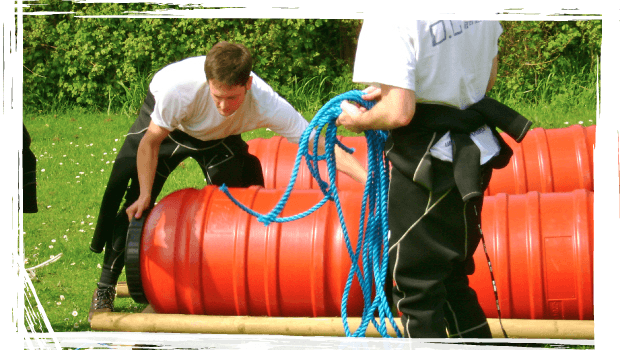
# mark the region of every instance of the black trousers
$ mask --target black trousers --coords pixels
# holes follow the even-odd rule
[[[23,179],[22,177],[23,190],[22,209],[23,213],[38,213],[36,183],[36,157],[30,148],[31,142],[31,138],[24,124],[23,126],[23,146],[22,155]]]
[[[469,285],[468,276],[474,272],[473,254],[479,244],[480,236],[480,215],[482,208],[482,197],[477,197],[464,203],[458,190],[454,187],[442,193],[435,193],[415,183],[393,167],[391,177],[388,204],[390,234],[389,271],[393,283],[392,296],[397,308],[402,314],[402,320],[405,336],[416,338],[444,338],[448,336],[446,327],[449,331],[449,336],[474,338],[490,338],[491,334],[486,318],[480,306],[475,292]],[[484,190],[490,181],[491,169],[485,169],[481,177]]]
[[[154,105],[154,97],[149,93],[138,117],[130,129],[116,159],[103,197],[98,219],[90,249],[98,254],[106,246],[100,283],[111,285],[116,284],[124,266],[124,254],[129,220],[125,211],[139,196],[139,183],[137,173],[136,156],[139,144],[150,122],[150,114]],[[152,190],[152,207],[162,189],[169,174],[184,160],[190,157],[198,162],[208,184],[219,185],[224,183],[229,187],[247,187],[253,185],[265,186],[259,159],[248,153],[248,146],[239,135],[233,135],[220,140],[202,141],[194,138],[178,130],[174,130],[161,144],[156,172]],[[120,206],[124,198],[124,204]]]

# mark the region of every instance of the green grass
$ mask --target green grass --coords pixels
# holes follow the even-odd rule
[[[24,257],[27,269],[47,260],[53,255],[64,254],[59,260],[36,270],[36,277],[33,281],[36,292],[54,331],[60,332],[91,331],[86,319],[92,294],[100,274],[103,255],[92,253],[89,249],[100,203],[114,160],[135,117],[131,110],[137,108],[126,100],[122,103],[122,107],[100,112],[87,111],[69,106],[53,106],[47,111],[28,111],[24,116],[24,122],[33,140],[31,147],[37,158],[37,188],[39,213],[23,215]],[[495,94],[504,102],[535,122],[534,127],[559,128],[581,123],[585,126],[595,124],[595,87],[579,82],[584,86],[560,93],[547,93],[545,99],[525,100],[522,95],[499,90]],[[324,103],[337,94],[359,87],[343,79],[332,89],[320,91],[325,82],[318,78],[293,84],[287,91],[287,98],[309,120]],[[186,161],[172,173],[159,199],[175,190],[189,187],[202,188],[206,182],[196,162]],[[122,312],[139,312],[145,306],[133,302],[130,298],[117,299],[116,308]],[[244,139],[274,136],[273,132],[263,129],[242,135]],[[344,135],[354,135],[342,129]]]
[[[535,90],[527,91],[508,89],[499,76],[494,87],[489,95],[518,111],[533,122],[533,127],[552,128],[560,128],[576,124],[587,126],[596,124],[596,84],[597,76],[595,71],[586,72],[584,68],[559,76],[554,73],[541,80]]]

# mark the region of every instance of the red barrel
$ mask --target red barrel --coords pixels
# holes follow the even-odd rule
[[[593,148],[595,140],[595,126],[584,127],[579,125],[574,125],[568,128],[554,129],[537,128],[530,130],[521,143],[517,143],[504,133],[500,135],[510,145],[514,152],[511,162],[503,169],[495,170],[488,188],[484,194],[491,195],[499,193],[522,194],[532,191],[537,191],[542,193],[571,191],[577,189],[593,190]],[[266,188],[284,188],[288,185],[298,149],[296,144],[291,143],[279,136],[268,139],[255,139],[248,141],[249,151],[260,159],[262,165]],[[356,149],[354,155],[363,165],[367,166],[367,149],[365,137],[340,137],[341,142]],[[311,175],[304,162],[302,160],[295,189],[319,189],[318,185]],[[342,190],[363,190],[362,184],[339,172],[337,176],[337,187]],[[327,174],[324,162],[321,162],[321,176],[327,180]]]
[[[249,148],[249,152],[259,158],[261,162],[265,184],[265,188],[271,189],[278,188],[285,188],[288,186],[298,151],[298,145],[290,142],[281,136],[275,136],[269,139],[254,139],[248,141]],[[338,136],[338,139],[347,146],[355,149],[354,155],[366,169],[367,167],[367,145],[365,137],[348,137]],[[302,156],[297,178],[294,187],[296,189],[319,189],[318,184],[311,174],[306,164],[305,160]],[[339,190],[354,190],[363,191],[363,185],[345,174],[337,171],[336,180],[336,184]],[[326,162],[320,161],[319,166],[321,177],[324,181],[329,182],[329,179],[326,167]]]
[[[144,296],[158,313],[229,315],[310,316],[340,316],[342,295],[351,263],[344,241],[335,205],[330,201],[314,213],[304,218],[283,224],[273,223],[268,227],[239,208],[215,186],[207,186],[201,190],[186,189],[175,192],[161,200],[153,209],[144,225],[140,251],[140,270]],[[252,187],[246,189],[230,189],[231,194],[242,203],[260,213],[268,213],[282,197],[284,190]],[[343,214],[349,230],[353,247],[355,247],[360,215],[361,192],[341,192]],[[297,190],[292,193],[281,215],[285,217],[303,212],[324,198],[320,190]],[[359,283],[354,279],[348,311],[350,316],[361,316],[363,305]]]
[[[144,224],[139,260],[143,294],[156,311],[162,313],[229,315],[310,316],[339,316],[342,295],[351,264],[334,204],[329,202],[315,213],[296,221],[266,226],[239,208],[214,186],[208,186],[201,190],[187,189],[178,191],[164,198],[151,212]],[[485,197],[482,214],[482,226],[491,260],[499,294],[502,317],[529,319],[593,319],[593,238],[592,191],[578,190],[570,193],[529,193],[525,195],[498,195]],[[487,317],[496,318],[497,313],[487,261],[481,244],[474,256],[477,268],[470,281],[478,296]],[[281,198],[284,190],[253,187],[246,189],[230,189],[232,196],[259,213],[268,213]],[[362,194],[358,191],[340,191],[343,212],[353,247],[356,243]],[[321,190],[294,190],[282,214],[288,216],[304,212],[322,198]],[[355,278],[350,294],[348,316],[361,316],[363,304],[359,284]]]
[[[498,291],[502,317],[521,319],[552,319],[593,320],[593,192],[581,189],[572,192],[543,194],[536,192],[520,195],[499,194],[485,198],[482,213],[482,228],[493,269]],[[487,317],[498,317],[487,260],[481,245],[475,253],[476,272],[470,279],[470,283],[478,294],[479,299]]]
[[[495,170],[485,195],[492,195],[497,193],[522,194],[532,191],[545,193],[552,192],[569,192],[576,189],[585,189],[593,192],[593,149],[595,141],[595,126],[584,127],[579,125],[574,125],[568,128],[554,129],[537,128],[530,130],[521,143],[517,143],[505,134],[500,134],[514,152],[511,162],[503,169]]]

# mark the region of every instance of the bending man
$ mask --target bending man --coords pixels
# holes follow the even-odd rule
[[[127,137],[117,157],[103,198],[95,232],[90,249],[99,254],[105,246],[104,262],[100,279],[94,292],[89,315],[89,323],[94,312],[113,311],[115,287],[124,265],[125,240],[130,217],[140,218],[145,211],[153,205],[168,176],[180,162],[190,156],[198,162],[208,184],[220,185],[225,182],[228,187],[247,187],[253,185],[264,185],[260,161],[248,152],[248,146],[241,138],[241,133],[260,128],[268,128],[297,144],[308,123],[293,107],[252,71],[252,56],[247,48],[239,44],[220,42],[212,47],[206,56],[193,57],[168,65],[155,74],[149,86],[149,91],[137,119],[130,129]],[[366,182],[366,171],[353,156],[339,150],[336,154],[337,168],[360,182]],[[118,210],[124,195],[126,202]]]

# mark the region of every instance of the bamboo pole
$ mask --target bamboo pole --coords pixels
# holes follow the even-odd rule
[[[173,333],[234,334],[258,334],[304,336],[345,336],[342,319],[338,317],[291,317],[225,316],[168,314],[157,314],[149,307],[142,313],[124,313],[110,312],[96,313],[93,317],[91,323],[91,329],[101,331],[160,332]],[[594,321],[588,320],[539,320],[503,319],[502,323],[507,333],[510,338],[535,339],[594,339]],[[493,337],[498,339],[503,337],[498,319],[488,319]],[[351,332],[355,332],[361,322],[361,317],[349,317],[348,321]],[[371,323],[366,332],[366,337],[380,337],[379,333]],[[395,337],[396,333],[386,320],[389,336]]]
[[[128,288],[127,283],[123,281],[119,282],[118,281],[116,288],[116,297],[121,298],[126,298],[130,297],[129,291]]]

